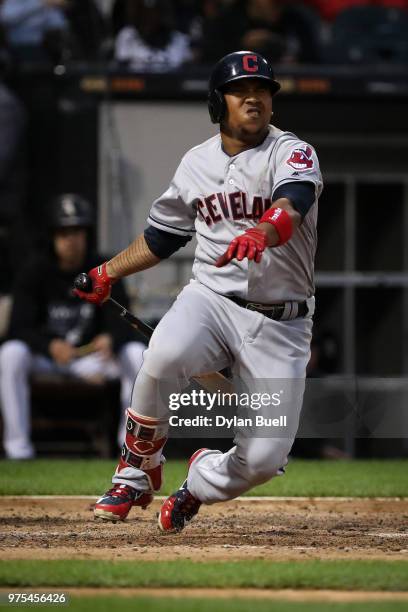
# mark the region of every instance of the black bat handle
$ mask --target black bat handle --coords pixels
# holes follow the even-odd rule
[[[74,283],[74,287],[77,289],[86,293],[91,293],[93,289],[92,280],[86,273],[81,273],[75,278]]]
[[[108,301],[114,308],[118,310],[121,317],[137,330],[144,336],[146,340],[150,340],[151,335],[152,335],[154,330],[150,326],[145,323],[141,321],[130,312],[123,306],[114,299],[111,296]]]
[[[152,328],[137,318],[113,298],[109,297],[108,301],[114,308],[118,310],[121,317],[137,330],[148,340],[149,340],[153,332]],[[92,279],[85,273],[81,273],[74,279],[74,284],[75,288],[86,293],[91,293],[93,289]]]

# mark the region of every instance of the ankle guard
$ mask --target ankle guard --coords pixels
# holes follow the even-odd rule
[[[167,440],[168,423],[153,418],[142,416],[128,409],[127,414],[126,433],[125,442],[122,448],[120,461],[117,470],[117,476],[120,476],[120,472],[124,469],[129,467],[138,469],[144,472],[150,484],[152,490],[156,491],[160,489],[162,481],[162,450]]]

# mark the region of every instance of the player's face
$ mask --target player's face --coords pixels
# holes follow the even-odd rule
[[[224,122],[233,133],[243,136],[247,135],[252,137],[264,132],[270,121],[272,110],[272,97],[270,89],[266,81],[255,78],[244,78],[230,83],[225,87],[224,92],[227,110]]]
[[[62,268],[67,269],[75,269],[82,264],[86,254],[87,246],[87,232],[85,228],[81,227],[69,227],[59,229],[55,232],[54,239],[54,246],[57,257]]]

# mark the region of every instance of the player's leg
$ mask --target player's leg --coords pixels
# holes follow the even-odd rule
[[[139,342],[127,342],[119,350],[117,358],[106,359],[101,353],[96,352],[74,360],[69,365],[69,369],[70,373],[84,379],[113,379],[118,378],[121,382],[121,404],[122,410],[118,432],[119,447],[123,444],[125,430],[126,416],[126,410],[128,406],[134,382],[143,362],[143,353],[146,348],[145,345]]]
[[[238,430],[234,441],[236,445],[226,453],[209,449],[198,451],[191,459],[186,483],[163,503],[159,519],[159,525],[163,531],[180,530],[196,514],[201,503],[210,504],[231,499],[282,473],[282,468],[287,462],[287,456],[293,443],[301,408],[306,366],[309,358],[312,323],[310,319],[300,319],[289,322],[279,323],[268,319],[262,315],[245,311],[233,304],[234,312],[229,312],[230,347],[235,357],[234,373],[240,377],[249,393],[276,392],[276,383],[284,387],[287,394],[286,410],[289,414],[290,430],[278,438],[260,437],[259,431],[247,431],[246,427]],[[242,339],[237,344],[236,337]]]
[[[123,520],[134,505],[146,508],[151,502],[153,498],[151,492],[142,487],[136,488],[121,484],[120,486],[111,488],[96,502],[94,512],[95,516],[104,519],[112,521]],[[106,379],[119,378],[121,373],[119,361],[115,359],[106,359],[101,353],[93,353],[77,359],[68,364],[70,373],[86,380],[93,379]]]
[[[172,307],[158,325],[144,354],[144,359],[133,389],[131,405],[128,411],[125,442],[122,449],[121,459],[112,480],[114,494],[128,497],[114,513],[116,517],[125,518],[132,504],[133,492],[149,494],[160,489],[162,476],[163,450],[167,438],[169,415],[168,401],[170,393],[178,392],[187,385],[192,375],[224,368],[231,362],[221,330],[217,329],[218,322],[210,295],[201,291],[197,284],[192,283],[184,289]],[[108,519],[110,510],[112,490],[97,502],[96,515]],[[112,504],[118,506],[118,500],[113,500]]]
[[[271,409],[266,406],[253,414],[266,416],[272,412],[275,418],[279,412],[287,417],[287,425],[276,430],[270,427],[260,428],[239,427],[234,440],[235,446],[226,453],[209,452],[203,453],[194,461],[189,470],[188,487],[193,496],[208,504],[231,499],[266,481],[281,474],[295,437],[302,405],[305,373],[310,354],[310,345],[312,324],[311,319],[297,319],[293,321],[279,322],[272,321],[264,317],[263,328],[253,342],[244,342],[236,363],[236,372],[244,383],[249,395],[262,392],[270,395],[280,393],[281,402],[278,408]]]
[[[217,320],[217,329],[222,330],[223,341],[228,348],[232,364],[238,358],[246,343],[253,343],[262,331],[264,317],[247,311],[223,296],[215,293],[204,287],[202,291],[211,295],[212,310]],[[202,466],[205,457],[218,458],[223,456],[219,450],[206,450],[196,453],[190,460],[188,480],[188,486],[184,482],[181,488],[169,497],[162,506],[159,518],[159,527],[164,531],[181,530],[198,510],[200,503],[207,500],[205,492],[205,467],[199,477],[199,485],[192,496],[190,490],[191,474],[195,469],[195,464],[199,461]],[[218,495],[223,496],[224,478],[219,483],[220,488]]]
[[[141,368],[143,361],[143,354],[146,349],[146,345],[140,342],[135,341],[125,343],[118,352],[118,357],[120,369],[121,391],[121,415],[118,430],[118,446],[122,447],[124,441],[127,416],[127,411],[136,377]]]
[[[31,424],[28,378],[32,359],[31,353],[26,343],[15,340],[4,343],[0,350],[0,382],[1,404],[3,423],[3,445],[7,457],[13,459],[27,459],[34,457],[34,449],[30,440]]]
[[[1,406],[3,421],[3,445],[7,457],[13,459],[28,459],[33,457],[35,453],[31,440],[31,420],[29,376],[33,372],[49,372],[57,369],[52,361],[44,356],[33,355],[28,346],[24,342],[17,340],[12,340],[4,343],[0,350],[0,388]]]
[[[158,325],[144,354],[143,364],[135,382],[128,417],[126,440],[122,452],[122,457],[113,481],[128,485],[129,481],[144,490],[158,490],[161,478],[157,476],[158,482],[148,482],[152,477],[161,472],[160,459],[160,451],[163,447],[167,438],[169,416],[168,399],[171,393],[178,392],[187,386],[192,375],[204,372],[221,369],[229,364],[229,358],[221,332],[217,328],[218,323],[210,295],[203,293],[197,285],[193,284],[186,287],[171,308]],[[141,468],[146,462],[149,466],[148,470]]]

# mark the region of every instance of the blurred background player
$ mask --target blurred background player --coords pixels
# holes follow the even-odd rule
[[[177,29],[171,3],[161,0],[115,0],[112,17],[114,30],[116,35],[115,46],[115,58],[120,62],[127,62],[134,69],[160,69],[165,70],[177,67],[183,63],[192,59],[189,37]]]
[[[0,7],[0,21],[5,31],[8,44],[14,55],[20,59],[25,59],[33,61],[46,58],[44,43],[47,37],[51,35],[55,38],[62,39],[68,31],[69,25],[64,13],[63,8],[66,4],[65,0],[4,0]]]
[[[101,13],[93,0],[4,0],[0,5],[0,24],[4,31],[5,37],[14,58],[21,61],[66,61],[73,58],[92,59],[97,59],[106,31],[105,23]]]
[[[259,53],[272,62],[299,63],[320,63],[321,55],[320,24],[318,16],[311,8],[298,3],[290,3],[283,0],[238,0],[224,5],[217,15],[206,18],[203,22],[203,33],[201,45],[202,60],[212,62],[216,60],[221,56],[240,48],[250,49]]]
[[[35,453],[30,437],[30,394],[29,377],[34,372],[58,372],[97,382],[104,379],[121,378],[121,397],[123,408],[127,408],[134,379],[141,365],[144,346],[141,342],[130,341],[134,335],[124,323],[108,309],[99,309],[92,305],[81,303],[72,294],[71,290],[74,278],[84,267],[97,265],[106,259],[92,250],[93,215],[90,204],[79,195],[63,194],[54,201],[51,210],[51,243],[48,250],[29,259],[21,270],[16,281],[8,338],[0,350],[0,386],[1,406],[4,424],[3,441],[6,457],[13,459],[30,459]],[[123,283],[116,283],[114,293],[115,297],[123,304],[129,303]],[[119,445],[123,439],[124,418],[118,431]]]

